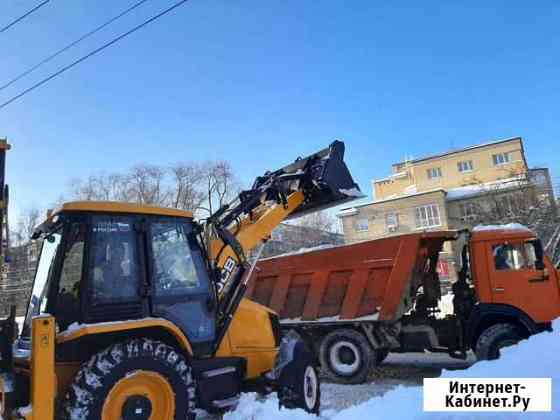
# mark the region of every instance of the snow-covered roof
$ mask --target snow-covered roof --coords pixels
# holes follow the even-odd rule
[[[507,189],[516,188],[526,184],[526,178],[522,175],[514,177],[488,182],[447,189],[447,199],[451,201],[469,198],[488,193],[489,192]]]
[[[446,193],[443,188],[430,189],[432,190],[422,191],[418,192],[411,189],[410,191],[415,191],[408,193],[399,195],[395,194],[387,197],[386,199],[376,200],[355,205],[351,207],[341,209],[337,214],[337,217],[342,217],[354,215],[358,213],[358,209],[364,207],[376,204],[397,200],[404,199],[416,196],[438,192]]]
[[[354,207],[350,207],[352,208],[347,208],[340,211],[337,214],[338,217],[342,217],[354,215],[358,214],[358,210]]]
[[[412,163],[412,164],[433,159],[444,157],[450,155],[478,149],[481,148],[486,147],[517,140],[522,141],[521,137],[514,137],[510,138],[497,140],[475,145],[453,150],[439,154],[431,155],[424,157],[407,161],[398,162],[393,164],[392,166],[402,165],[406,163]]]
[[[390,181],[396,179],[408,178],[409,174],[407,171],[402,171],[400,172],[394,173],[384,178],[376,179],[373,180],[374,183],[381,182]]]
[[[507,231],[532,231],[527,226],[517,223],[508,223],[510,224],[496,225],[478,225],[472,229],[473,232],[492,231],[498,230]]]

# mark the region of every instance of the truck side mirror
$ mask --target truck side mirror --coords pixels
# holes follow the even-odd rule
[[[535,269],[540,271],[545,270],[544,255],[544,249],[541,241],[537,239],[529,242],[534,246],[536,260],[535,263]]]

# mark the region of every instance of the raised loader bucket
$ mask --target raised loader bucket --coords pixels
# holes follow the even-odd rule
[[[287,181],[291,178],[298,177],[303,184],[303,189],[306,199],[304,203],[294,212],[290,216],[290,218],[297,217],[323,209],[339,205],[364,196],[359,187],[354,181],[344,161],[345,146],[343,142],[336,140],[329,147],[303,159],[299,159],[276,172],[282,174],[281,178]]]

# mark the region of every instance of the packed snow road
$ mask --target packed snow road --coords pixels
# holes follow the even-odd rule
[[[444,354],[433,354],[409,353],[407,354],[390,354],[384,362],[382,366],[372,371],[367,383],[360,385],[347,385],[322,382],[322,410],[340,410],[366,401],[374,397],[379,397],[400,385],[412,387],[421,386],[424,377],[439,377],[444,369],[451,370],[468,368],[475,361],[472,355],[467,361],[463,361],[451,358]]]
[[[465,378],[551,378],[552,384],[560,383],[560,319],[553,324],[554,332],[546,332],[533,336],[515,346],[502,349],[501,359],[494,361],[481,361],[467,369],[463,369],[475,360],[471,357],[466,363],[454,360],[442,355],[391,355],[382,369],[372,373],[368,385],[349,386],[324,383],[323,387],[321,420],[371,420],[391,418],[401,420],[461,420],[465,419],[528,420],[559,419],[558,408],[560,404],[560,387],[553,385],[551,395],[552,411],[544,412],[509,412],[505,411],[492,413],[484,412],[424,412],[422,381],[424,377]],[[223,420],[318,420],[316,416],[310,415],[301,410],[279,410],[278,401],[274,395],[259,401],[254,394],[244,394],[237,409],[225,415]]]
[[[381,367],[371,372],[367,383],[359,385],[351,385],[323,382],[321,386],[321,407],[322,417],[326,418],[331,417],[331,414],[367,401],[374,397],[381,397],[386,393],[394,389],[400,385],[410,387],[420,387],[424,377],[439,377],[444,369],[450,370],[468,368],[474,361],[473,355],[466,361],[453,359],[444,354],[435,354],[409,353],[407,354],[390,354]],[[202,412],[196,419],[212,420],[220,418]],[[292,412],[292,416],[286,416],[293,420],[297,420],[298,415]],[[240,417],[234,416],[235,420],[243,418],[243,414],[238,411],[234,414],[242,416]],[[269,398],[271,404],[277,404],[277,399]],[[252,419],[253,413],[246,418]]]

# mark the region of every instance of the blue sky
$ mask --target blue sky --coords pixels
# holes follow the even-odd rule
[[[529,165],[551,167],[555,181],[559,185],[560,93],[560,3],[551,1],[389,2],[357,1],[240,1],[194,0],[0,111],[0,137],[8,137],[13,146],[8,163],[8,180],[12,189],[12,212],[32,206],[46,207],[67,190],[70,179],[104,171],[120,170],[140,162],[168,165],[177,161],[228,159],[246,185],[261,173],[323,147],[338,137],[346,142],[348,165],[362,188],[371,195],[370,179],[388,175],[390,164],[407,156],[418,157],[491,140],[520,135],[524,138]],[[135,1],[54,0],[0,36],[0,85],[62,46],[131,5]],[[126,17],[0,94],[2,102],[53,71],[174,2],[165,0],[151,0]],[[0,24],[16,17],[36,4],[36,0],[3,0]]]

